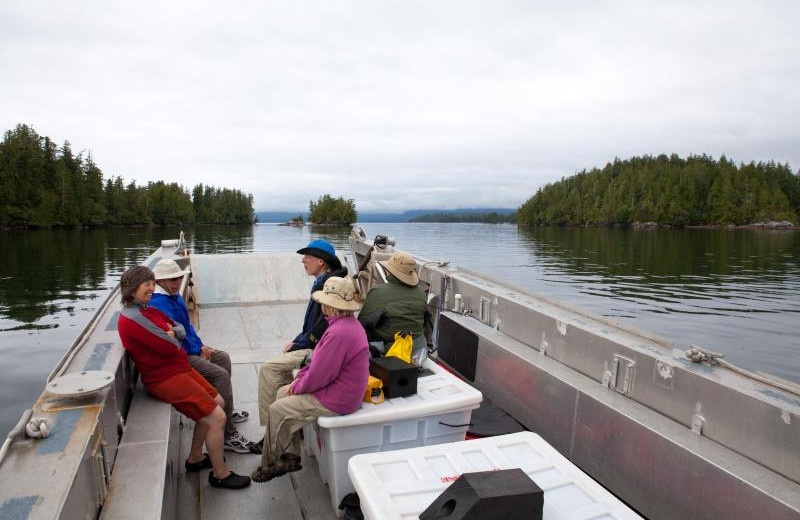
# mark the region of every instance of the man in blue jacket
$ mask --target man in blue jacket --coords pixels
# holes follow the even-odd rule
[[[275,401],[278,388],[292,382],[292,370],[301,367],[302,363],[311,353],[327,328],[328,322],[322,312],[321,305],[310,297],[307,307],[301,332],[283,347],[284,353],[262,364],[259,370],[259,418],[262,426],[266,426],[270,405]],[[347,268],[342,266],[340,261],[336,256],[334,247],[327,241],[320,239],[314,239],[305,247],[296,252],[302,256],[301,262],[307,274],[314,277],[311,293],[322,290],[326,280],[332,276],[343,277],[347,276]],[[252,453],[261,453],[263,439],[251,446]]]
[[[233,405],[234,401],[231,380],[231,362],[229,354],[206,345],[200,339],[190,321],[187,305],[179,293],[183,276],[189,272],[188,268],[184,270],[172,259],[162,259],[155,265],[154,270],[157,286],[149,305],[161,310],[176,322],[182,324],[187,331],[181,345],[188,355],[190,365],[202,375],[211,385],[215,387],[224,401],[224,410],[227,417],[224,446],[226,450],[241,453],[249,453],[252,443],[239,433],[233,423],[245,421],[249,416],[248,412],[234,410]]]

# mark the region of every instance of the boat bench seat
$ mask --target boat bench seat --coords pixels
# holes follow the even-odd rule
[[[164,502],[175,493],[168,494],[168,486],[174,486],[176,480],[172,474],[175,470],[170,460],[169,442],[174,413],[171,405],[156,399],[147,393],[140,381],[134,390],[125,430],[119,445],[110,488],[100,516],[101,520],[106,519],[158,520],[162,518],[162,510],[170,506]]]

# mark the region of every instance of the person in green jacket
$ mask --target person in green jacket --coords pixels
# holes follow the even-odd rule
[[[424,335],[424,321],[427,304],[427,295],[420,285],[416,269],[416,261],[410,254],[398,250],[387,260],[378,263],[387,271],[387,283],[376,286],[369,291],[359,314],[359,320],[366,329],[371,346],[375,347],[384,354],[395,340],[395,332],[410,332],[413,339],[412,359],[420,366],[427,355],[427,342]]]

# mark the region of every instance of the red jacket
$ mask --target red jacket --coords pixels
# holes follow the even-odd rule
[[[152,307],[142,306],[135,303],[123,307],[119,317],[118,330],[124,348],[129,352],[141,374],[143,384],[146,385],[162,381],[180,373],[189,371],[190,367],[187,355],[181,347],[178,339],[171,337],[165,333],[175,324],[169,317],[159,310]]]

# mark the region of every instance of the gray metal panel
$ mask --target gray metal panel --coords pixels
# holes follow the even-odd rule
[[[468,270],[425,267],[420,276],[431,283],[432,291],[439,291],[441,276],[448,276],[445,307],[452,308],[455,293],[460,295],[473,321],[480,321],[537,350],[544,350],[547,356],[599,383],[611,374],[615,356],[621,356],[634,362],[627,396],[690,428],[699,406],[704,422],[702,434],[800,483],[800,397],[723,368],[714,368],[689,362],[665,340],[534,296]]]
[[[284,254],[274,253],[268,254],[255,253],[246,255],[192,255],[192,275],[195,282],[195,294],[200,304],[213,303],[233,303],[307,300],[313,280],[302,267],[300,255],[289,253]]]
[[[475,384],[478,388],[497,388],[497,382],[503,381],[503,386],[497,389],[502,391],[502,408],[508,413],[522,422],[525,426],[539,434],[562,453],[568,453],[571,438],[563,433],[572,431],[574,423],[574,413],[578,392],[555,376],[543,371],[538,371],[534,374],[526,363],[520,363],[519,358],[501,349],[496,349],[491,341],[482,336],[479,341],[478,362]]]
[[[153,520],[162,519],[162,511],[169,509],[164,507],[165,497],[169,499],[171,495],[164,492],[172,485],[172,465],[170,461],[170,435],[173,419],[171,406],[148,395],[140,385],[135,392],[125,432],[119,447],[115,464],[108,498],[102,510],[101,519],[115,520],[120,519]]]
[[[67,494],[66,499],[59,516],[59,520],[83,520],[96,517],[96,511],[102,503],[104,497],[100,495],[98,478],[103,478],[98,474],[96,464],[93,458],[92,452],[87,450],[84,455],[71,482],[71,486]]]
[[[746,463],[738,463],[732,456],[716,461],[711,449],[703,450],[701,438],[689,439],[690,446],[680,444],[687,439],[671,438],[585,394],[581,394],[578,402],[577,423],[574,432],[574,446],[570,458],[583,469],[626,500],[650,519],[664,520],[705,519],[754,519],[787,520],[800,518],[800,495],[796,485],[787,481],[780,483],[766,475],[758,479],[758,469],[745,469]],[[795,495],[792,507],[780,501],[787,495]]]
[[[456,316],[455,320],[480,335],[478,366],[476,385],[490,399],[540,435],[573,461],[640,512],[653,519],[711,519],[722,518],[751,519],[753,510],[768,513],[764,518],[800,518],[800,486],[667,418],[539,353],[499,332],[466,317]]]

